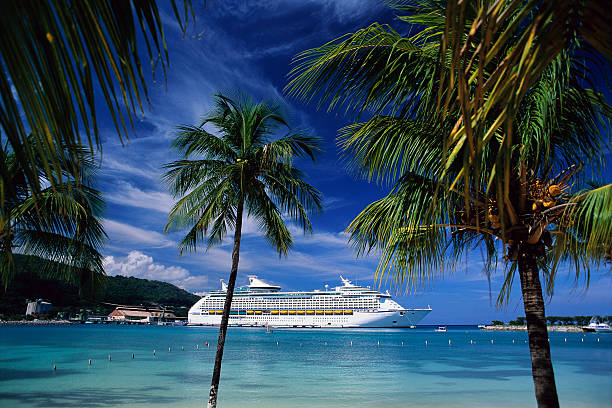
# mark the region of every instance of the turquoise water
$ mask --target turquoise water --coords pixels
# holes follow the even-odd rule
[[[316,331],[298,330],[276,330],[270,335],[260,328],[230,328],[224,356],[219,401],[220,407],[498,407],[535,406],[526,333],[508,332],[483,332],[467,327],[449,327],[448,333],[435,333],[432,328],[381,330]],[[207,397],[214,358],[217,328],[98,325],[79,325],[59,327],[0,327],[0,407],[202,407]],[[609,407],[612,403],[612,334],[551,333],[550,341],[561,405],[568,407]]]

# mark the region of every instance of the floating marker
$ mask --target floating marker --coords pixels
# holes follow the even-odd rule
[[[171,348],[169,346],[168,351],[169,352],[171,352]]]
[[[567,338],[564,338],[564,341],[567,342]]]
[[[492,340],[491,338],[491,344],[495,343],[494,342],[493,338]]]
[[[111,361],[111,355],[108,355],[108,360]]]
[[[584,338],[582,338],[581,341],[584,342]]]
[[[184,351],[184,347],[182,345],[181,347],[181,351]]]
[[[598,338],[597,341],[598,342],[601,340]]]
[[[515,342],[514,338],[512,341],[513,345]]]
[[[449,338],[449,345],[451,345],[451,340]]]
[[[199,346],[200,345],[196,344],[196,350],[199,350]]]
[[[135,356],[133,352],[132,354],[132,358],[133,360]]]
[[[276,343],[276,346],[280,345],[279,344],[278,340]]]
[[[92,361],[90,358],[88,361],[88,365],[91,366],[92,365]]]
[[[154,348],[153,353],[154,357],[156,355],[156,351]]]
[[[380,341],[378,341],[377,344],[378,347],[380,345]]]
[[[428,341],[426,339],[425,343],[426,347],[428,345]]]
[[[402,340],[401,345],[404,346],[404,342]]]
[[[524,343],[527,343],[527,340],[525,340]]]
[[[53,365],[53,369],[55,372],[56,368],[56,364]]]
[[[352,348],[353,343],[354,342],[350,341],[350,345]]]
[[[209,347],[209,343],[207,342],[204,344],[208,347]]]

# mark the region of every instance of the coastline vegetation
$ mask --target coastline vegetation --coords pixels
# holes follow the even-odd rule
[[[50,318],[61,317],[65,318],[74,317],[80,314],[107,315],[115,308],[114,304],[127,305],[162,305],[174,311],[175,315],[185,317],[190,306],[197,301],[199,297],[175,286],[170,283],[122,276],[108,276],[104,287],[95,298],[80,296],[77,285],[44,272],[55,267],[47,265],[50,261],[38,257],[14,254],[16,274],[6,290],[0,290],[0,312],[5,320],[20,320],[25,317],[26,301],[41,298],[51,302],[53,306],[52,313],[46,317]]]
[[[381,254],[376,277],[410,289],[427,285],[430,280],[452,271],[467,252],[479,247],[485,251],[487,275],[493,273],[499,257],[505,262],[504,281],[497,303],[503,307],[518,274],[528,330],[535,395],[539,407],[559,407],[547,331],[542,283],[548,295],[553,295],[556,274],[560,264],[570,264],[577,282],[588,285],[591,267],[605,266],[612,253],[612,184],[587,183],[587,177],[599,176],[610,146],[612,110],[595,78],[601,72],[609,72],[607,61],[597,50],[607,54],[606,43],[592,43],[598,49],[590,48],[583,26],[564,25],[572,6],[513,1],[490,3],[427,1],[399,1],[391,3],[409,36],[403,35],[386,25],[374,24],[297,55],[286,90],[289,95],[351,114],[360,121],[339,130],[338,143],[350,168],[363,178],[392,188],[388,195],[367,206],[346,228],[358,254]],[[539,24],[544,17],[548,30],[564,29],[553,42],[557,48],[543,50],[550,33]]]

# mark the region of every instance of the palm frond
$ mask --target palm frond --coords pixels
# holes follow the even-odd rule
[[[0,35],[11,40],[0,43],[0,129],[22,167],[29,183],[35,191],[39,188],[36,159],[42,157],[47,178],[54,183],[52,176],[61,174],[59,160],[65,157],[78,164],[76,149],[87,144],[92,149],[101,147],[94,95],[94,89],[100,89],[121,142],[128,136],[128,129],[138,111],[143,111],[143,101],[148,101],[146,83],[142,69],[142,54],[136,46],[138,37],[144,38],[147,46],[145,55],[154,71],[156,65],[161,65],[164,75],[168,59],[161,19],[155,1],[115,1],[11,0],[4,3],[0,21]],[[186,21],[191,0],[184,0]],[[64,153],[57,157],[55,146],[62,146]],[[6,169],[0,165],[1,177],[7,177]],[[181,17],[172,0],[177,19]]]

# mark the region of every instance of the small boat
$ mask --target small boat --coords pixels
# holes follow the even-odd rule
[[[447,332],[447,327],[445,326],[439,326],[436,330],[435,328],[435,332]]]
[[[598,318],[599,317],[593,317],[589,323],[589,325],[587,326],[582,327],[583,332],[589,332],[608,333],[612,332],[612,328],[609,323],[610,322],[600,322]]]

